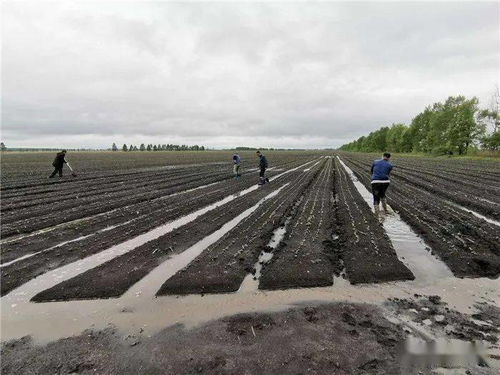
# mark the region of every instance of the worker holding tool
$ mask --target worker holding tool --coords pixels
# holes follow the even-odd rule
[[[377,215],[380,213],[379,205],[381,201],[384,213],[388,213],[385,194],[388,187],[390,183],[390,174],[393,167],[389,160],[390,160],[391,154],[387,152],[383,154],[383,158],[379,160],[374,161],[371,167],[371,182],[372,192],[374,200],[374,210]]]
[[[266,157],[259,151],[256,152],[256,153],[260,160],[259,164],[260,172],[259,176],[260,176],[259,182],[258,185],[263,185],[267,182],[269,182],[269,179],[265,177],[265,172],[268,167],[268,163]]]
[[[71,170],[73,178],[77,176],[76,175],[70,165],[65,159],[65,158],[67,151],[65,150],[60,151],[62,152],[57,153],[55,158],[52,164],[55,168],[53,172],[49,177],[50,178],[54,178],[57,173],[59,174],[59,178],[63,176],[63,172],[62,172],[64,164],[67,164],[68,168]]]

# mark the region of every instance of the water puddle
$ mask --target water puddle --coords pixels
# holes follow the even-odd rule
[[[331,287],[309,288],[271,291],[254,291],[250,293],[238,293],[153,297],[165,280],[194,259],[205,249],[237,224],[249,210],[227,224],[216,233],[204,239],[185,252],[170,258],[120,298],[63,302],[29,303],[30,298],[39,292],[65,279],[75,276],[75,272],[83,271],[85,259],[33,280],[1,298],[2,341],[32,335],[35,343],[45,343],[52,340],[79,334],[86,329],[103,329],[113,324],[120,333],[149,336],[173,324],[183,324],[188,328],[215,319],[239,313],[271,311],[281,311],[298,304],[325,302],[357,302],[381,305],[389,298],[411,298],[416,293],[423,295],[439,295],[449,307],[464,313],[472,313],[475,303],[487,301],[498,306],[500,302],[500,281],[483,278],[476,279],[434,278],[432,283],[423,283],[418,280],[413,281],[355,285],[343,284],[339,277]],[[408,251],[429,254],[416,238],[420,248],[410,241]],[[279,244],[281,233],[277,232],[270,245]],[[406,228],[397,226],[402,231],[399,235],[402,241],[406,240]],[[96,267],[97,256],[89,267]]]
[[[256,190],[260,187],[256,184],[235,194],[230,195],[225,198],[182,217],[158,227],[150,231],[95,254],[41,275],[31,280],[10,293],[17,295],[19,290],[23,291],[23,296],[29,296],[29,299],[38,293],[88,270],[96,267],[110,260],[126,253],[146,243],[170,232],[194,220],[204,214],[237,198]],[[270,178],[270,182],[304,166],[303,165],[283,172]]]
[[[173,256],[152,271],[146,276],[133,286],[126,292],[125,297],[129,296],[133,296],[145,298],[152,298],[164,282],[188,265],[206,249],[216,242],[231,230],[235,228],[237,224],[250,215],[260,206],[268,200],[274,197],[284,188],[290,184],[287,183],[263,198],[253,206],[246,210],[236,217],[226,223],[219,229],[195,244],[183,252]]]
[[[258,290],[259,282],[263,265],[267,263],[271,260],[273,256],[273,252],[279,244],[283,239],[286,232],[286,228],[292,218],[287,218],[284,225],[276,229],[273,233],[272,237],[268,243],[266,251],[262,251],[259,256],[258,261],[254,264],[255,274],[249,273],[243,280],[238,292],[252,292]]]
[[[97,234],[109,231],[116,228],[128,224],[136,219],[130,220],[123,223],[118,224],[114,225],[101,229],[96,232],[83,236],[70,240],[62,242],[56,245],[46,249],[33,253],[22,256],[11,261],[0,264],[0,268],[5,267],[20,261],[34,256],[54,249],[65,245],[71,243],[80,241],[93,236]]]
[[[310,171],[310,170],[320,163],[320,161],[317,162],[311,166],[305,169],[304,168],[304,172]]]
[[[52,231],[61,228],[66,227],[73,226],[82,222],[95,219],[102,216],[109,215],[122,209],[131,207],[133,205],[129,205],[110,210],[105,212],[77,219],[60,224],[50,227],[41,229],[30,233],[24,234],[17,236],[13,236],[3,240],[0,240],[0,244],[4,244],[20,240],[26,238]],[[153,202],[170,198],[180,195],[203,189],[221,183],[222,181],[215,182],[203,185],[178,192],[163,196],[151,200],[148,202]],[[135,218],[130,221],[142,219],[150,214],[145,214]],[[79,238],[81,240],[87,236]],[[62,246],[63,242],[57,246]],[[116,227],[123,224],[119,224],[114,227]],[[44,251],[49,249],[45,249]]]
[[[495,225],[500,226],[500,221],[497,221],[472,210],[466,207],[460,205],[456,203],[450,201],[446,201],[446,203],[454,207],[458,208],[462,210],[470,213],[479,218],[484,220],[489,223]]]
[[[401,219],[399,215],[388,206],[390,214],[381,214],[383,219],[383,226],[393,245],[398,257],[411,271],[414,275],[417,282],[424,283],[429,283],[441,278],[453,277],[452,273],[445,263],[432,255],[427,249],[422,239]],[[357,178],[351,169],[337,156],[339,161],[346,171],[352,180],[356,188],[373,212],[372,204],[373,196]]]

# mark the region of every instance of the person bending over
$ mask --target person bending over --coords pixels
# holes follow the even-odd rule
[[[371,167],[371,183],[372,191],[374,202],[374,209],[376,214],[378,215],[380,211],[379,204],[382,203],[382,207],[385,213],[389,213],[388,212],[386,201],[386,191],[390,183],[390,174],[393,167],[390,161],[391,154],[387,152],[383,154],[383,158],[379,160],[374,161]]]
[[[53,178],[58,173],[60,178],[61,177],[63,176],[63,168],[64,164],[68,164],[65,158],[67,151],[65,150],[60,151],[62,152],[57,153],[55,158],[52,164],[54,168],[55,168],[53,172],[49,177],[49,178]]]
[[[240,171],[241,158],[240,158],[239,154],[235,153],[233,156],[233,172],[236,178],[238,178],[241,176]]]

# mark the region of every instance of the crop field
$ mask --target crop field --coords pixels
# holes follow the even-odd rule
[[[140,321],[154,322],[163,320],[152,314],[158,308],[167,317],[178,299],[205,296],[196,302],[199,311],[221,300],[207,300],[206,296],[225,299],[208,317],[253,308],[244,302],[231,308],[241,295],[262,295],[264,299],[271,293],[307,290],[325,290],[341,299],[343,287],[354,293],[366,293],[364,287],[381,289],[381,298],[398,294],[405,285],[412,294],[417,291],[429,264],[445,270],[441,278],[454,285],[459,279],[485,282],[497,280],[500,274],[500,164],[476,159],[466,161],[413,157],[395,157],[388,197],[392,220],[399,222],[422,243],[417,259],[427,259],[428,264],[406,258],[405,243],[396,237],[381,217],[376,217],[367,201],[365,188],[370,189],[370,164],[378,155],[323,151],[269,151],[268,185],[258,186],[258,160],[253,152],[242,152],[242,176],[236,179],[232,173],[231,151],[203,152],[111,153],[70,153],[67,157],[79,176],[73,178],[65,167],[65,177],[48,179],[52,153],[7,153],[2,157],[1,248],[1,288],[3,320],[9,336],[15,337],[38,330],[48,330],[54,319],[65,319],[68,312],[89,316],[71,330],[56,333],[54,337],[62,337],[105,321],[107,316],[129,312],[131,317],[125,323]]]
[[[236,222],[232,228],[161,285],[156,295],[236,292],[248,274],[255,275],[258,266],[258,289],[281,289],[332,285],[335,277],[343,276],[352,284],[414,279],[414,275],[400,260],[383,228],[359,193],[340,160],[345,163],[369,189],[369,168],[373,155],[342,153],[338,156],[311,152],[271,152],[270,184],[256,189],[257,172],[253,153],[243,154],[243,176],[237,180],[231,175],[230,152],[199,152],[195,153],[154,153],[130,155],[126,153],[76,153],[71,156],[79,177],[46,178],[50,168],[39,169],[38,158],[49,163],[51,155],[40,154],[35,163],[32,154],[19,154],[6,155],[2,161],[2,205],[1,294],[5,295],[37,276],[122,244],[127,250],[36,295],[33,301],[43,301],[118,297],[170,257],[183,252],[253,207],[252,212]],[[500,233],[496,225],[466,211],[465,207],[496,221],[500,216],[500,169],[497,164],[470,160],[465,167],[461,162],[405,157],[397,160],[389,195],[389,203],[457,277],[497,277],[500,273]],[[176,227],[156,235],[154,231],[179,218],[187,218]],[[278,229],[284,233],[271,247],[270,241]]]
[[[500,274],[500,233],[498,225],[485,219],[498,221],[500,214],[500,168],[497,162],[471,161],[464,162],[449,160],[438,162],[432,159],[420,158],[399,158],[391,177],[390,195],[388,194],[388,202],[410,226],[418,234],[422,237],[430,249],[449,266],[456,277],[488,277],[497,278]],[[366,172],[370,167],[373,156],[353,153],[340,155],[346,164],[351,168],[359,180],[369,189],[369,176]],[[467,209],[482,214],[483,218],[471,213]]]

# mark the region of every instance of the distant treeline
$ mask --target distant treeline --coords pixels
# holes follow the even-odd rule
[[[62,150],[62,148],[33,148],[11,147],[7,148],[4,143],[0,143],[0,150],[3,151],[27,152],[34,152],[49,151],[58,152]],[[86,148],[64,148],[68,151],[103,151],[102,149]]]
[[[149,145],[142,144],[138,147],[132,144],[128,146],[124,143],[121,149],[123,151],[204,151],[207,149],[203,146],[196,145],[192,146],[185,145],[163,144],[162,145],[158,144],[159,145],[147,144]],[[110,150],[115,151],[119,151],[117,146],[114,142]]]
[[[491,109],[479,110],[477,98],[467,99],[463,96],[449,97],[449,98],[443,103],[439,102],[427,107],[413,119],[410,125],[398,123],[383,127],[350,143],[344,145],[339,149],[349,151],[372,152],[382,152],[386,151],[406,153],[417,152],[440,154],[454,154],[465,155],[472,147],[495,151],[500,150],[500,118],[498,108],[498,99]]]

